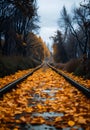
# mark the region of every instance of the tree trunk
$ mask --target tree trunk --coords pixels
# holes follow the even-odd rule
[[[2,50],[1,39],[1,32],[0,35],[0,52]]]

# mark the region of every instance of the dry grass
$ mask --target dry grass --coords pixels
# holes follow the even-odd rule
[[[74,72],[79,65],[81,64],[81,60],[79,59],[73,59],[71,60],[65,64],[63,70],[65,70],[69,72]]]
[[[38,64],[33,61],[32,60],[30,57],[14,56],[9,56],[11,57],[7,56],[4,56],[0,55],[0,77],[3,77],[7,75],[14,74],[16,71],[21,70],[25,70],[31,68],[32,68],[38,65]]]
[[[71,73],[72,72],[76,75],[85,77],[86,78],[90,79],[90,60],[87,60],[86,63],[84,63],[82,62],[82,58],[78,58],[80,59],[73,59],[68,62],[64,64],[60,63],[55,63],[55,65],[54,63],[55,67],[68,72]]]

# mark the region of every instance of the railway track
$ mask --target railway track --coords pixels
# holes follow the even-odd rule
[[[0,97],[1,97],[6,93],[12,89],[18,86],[15,86],[25,80],[28,76],[32,75],[36,70],[40,69],[43,65],[42,63],[41,65],[40,65],[30,72],[26,74],[20,78],[19,78],[16,80],[15,80],[12,82],[6,85],[2,88],[0,90]]]
[[[61,72],[59,72],[61,71],[57,69],[53,66],[48,63],[45,63],[51,68],[53,69],[51,70],[55,70],[54,71],[62,76],[69,82],[79,90],[83,92],[84,95],[85,93],[86,97],[90,98],[90,89],[86,88],[85,86],[81,85],[66,75]],[[13,88],[18,84],[24,80],[29,76],[31,75],[36,71],[41,68],[44,64],[43,62],[41,65],[37,67],[33,70],[22,77],[17,79],[18,80],[16,80],[12,82],[7,85],[6,85],[2,88],[0,90],[0,97],[4,96],[2,95],[9,91]]]
[[[90,92],[89,89],[88,89],[83,86],[78,84],[68,77],[49,64],[48,63],[44,63],[37,67],[31,72],[24,76],[0,89],[0,96],[2,97],[0,100],[0,111],[1,109],[0,116],[0,129],[3,130],[7,128],[7,130],[11,129],[14,130],[44,130],[56,130],[60,129],[65,130],[89,130],[90,122],[89,123],[90,111],[89,107],[90,99],[89,101],[90,96]],[[78,88],[78,89],[83,92],[79,92],[76,88]],[[53,69],[54,71],[50,70]],[[16,87],[17,89],[13,88]],[[73,86],[77,87],[75,88]]]
[[[82,85],[78,83],[66,75],[61,72],[61,71],[57,69],[53,66],[47,63],[47,65],[51,68],[56,72],[62,76],[69,82],[79,90],[83,92],[84,95],[85,93],[86,97],[90,98],[90,89],[89,89]]]

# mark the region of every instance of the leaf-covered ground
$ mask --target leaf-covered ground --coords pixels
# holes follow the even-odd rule
[[[34,69],[29,69],[27,70],[21,70],[23,71],[20,70],[14,74],[9,75],[4,77],[5,78],[0,78],[0,88],[4,88],[3,87],[11,82],[12,82],[17,79],[21,77],[29,72],[30,72]]]
[[[5,94],[1,100],[0,98],[0,130],[45,130],[47,126],[51,126],[51,127],[47,129],[51,130],[62,130],[60,129],[67,130],[89,130],[90,128],[90,100],[88,99],[80,92],[75,88],[68,83],[64,78],[60,76],[49,68],[43,69],[45,68],[42,68],[35,72],[32,76],[28,77],[25,81],[20,84],[19,84],[17,90],[13,89],[12,92]],[[43,128],[42,127],[45,127],[42,125],[46,125],[45,129]],[[41,129],[39,129],[40,127],[38,126],[42,126]]]
[[[80,84],[90,89],[90,79],[84,79],[84,78],[80,76],[76,76],[72,73],[69,73],[65,71],[60,71],[63,73],[67,75],[74,80]]]

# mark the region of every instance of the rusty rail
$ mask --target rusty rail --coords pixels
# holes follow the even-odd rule
[[[47,64],[49,67],[60,75],[64,77],[65,79],[79,90],[82,91],[83,94],[88,98],[90,98],[90,89],[89,89],[75,81],[69,77],[64,74],[59,70],[48,63]]]
[[[43,63],[30,72],[21,77],[16,80],[15,80],[12,82],[6,85],[2,88],[0,90],[0,97],[1,97],[6,93],[12,89],[16,87],[16,85],[20,83],[24,80],[29,76],[33,74],[36,70],[40,69],[43,65]]]

